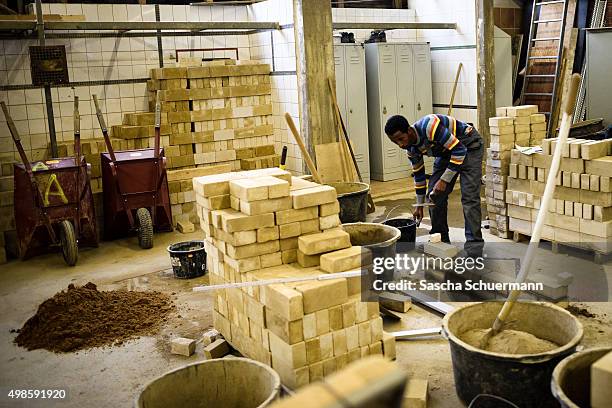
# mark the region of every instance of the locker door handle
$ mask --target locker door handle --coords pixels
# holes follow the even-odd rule
[[[417,110],[419,110],[420,112],[421,108],[420,101],[417,105]]]
[[[402,104],[399,106],[402,108],[404,108],[404,105]]]
[[[385,106],[383,108],[383,112],[382,110],[383,114],[385,114],[387,113],[387,110]]]
[[[352,115],[353,111],[351,108],[349,111]]]

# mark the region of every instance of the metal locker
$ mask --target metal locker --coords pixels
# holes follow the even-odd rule
[[[344,51],[345,47],[336,45],[334,47],[334,56],[336,79],[336,90],[337,100],[341,115],[346,121],[346,95],[345,60]]]
[[[368,136],[367,97],[366,91],[364,51],[361,44],[342,44],[334,46],[334,53],[336,76],[336,90],[339,108],[351,142],[359,170],[364,181],[369,183],[370,177],[370,166]]]
[[[405,116],[411,124],[416,121],[415,88],[419,85],[414,82],[413,57],[413,53],[412,46],[408,44],[399,44],[396,46],[398,73],[397,81],[398,93],[398,114]]]
[[[368,132],[367,111],[367,99],[365,69],[365,54],[362,45],[351,45],[345,47],[346,109],[346,120],[347,130],[352,142],[356,160],[364,181],[369,182],[370,175],[369,160]]]
[[[432,112],[431,101],[431,68],[429,64],[429,47],[427,43],[372,43],[365,45],[368,104],[369,134],[371,179],[384,181],[407,177],[411,174],[411,167],[405,151],[399,148],[389,140],[384,131],[384,127],[388,118],[393,115],[400,114],[405,116],[411,124],[424,115]]]
[[[380,68],[379,76],[380,80],[379,95],[381,102],[381,131],[383,146],[383,168],[386,170],[392,170],[400,165],[400,149],[385,136],[384,129],[385,124],[389,117],[394,116],[397,112],[397,94],[396,71],[396,58],[394,45],[389,44],[379,46],[380,54],[379,60]]]
[[[417,120],[423,116],[433,113],[431,81],[431,64],[430,47],[428,43],[421,43],[417,44],[413,44],[414,68],[415,100],[415,120]],[[424,86],[424,84],[428,84],[428,86]]]

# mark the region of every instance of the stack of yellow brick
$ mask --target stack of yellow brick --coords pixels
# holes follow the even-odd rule
[[[167,173],[173,225],[177,226],[181,232],[189,232],[199,223],[199,219],[196,209],[196,199],[192,179],[198,177],[229,172],[233,169],[230,164],[220,164],[193,168],[170,170]]]
[[[156,91],[160,91],[161,106],[171,131],[169,145],[178,148],[166,153],[171,168],[176,168],[217,163],[233,162],[234,171],[240,169],[240,162],[236,157],[236,149],[273,144],[273,137],[271,91],[268,65],[245,61],[226,60],[197,67],[161,68],[150,71],[152,79],[148,83],[150,105],[154,104]]]
[[[206,167],[219,164],[230,165],[229,171],[243,168],[257,168],[277,166],[279,161],[274,151],[269,65],[246,61],[225,60],[195,65],[155,69],[151,70],[151,79],[148,84],[150,112],[128,113],[124,115],[122,124],[110,127],[115,149],[136,149],[154,147],[154,110],[156,91],[160,91],[161,109],[161,145],[164,149],[168,171]],[[172,213],[175,226],[179,221],[196,223],[198,218],[195,212],[195,199],[189,177],[184,179],[174,179],[170,186]],[[250,154],[239,158],[237,153],[243,150],[250,152],[255,149],[265,152],[264,158]],[[92,162],[99,164],[99,157]],[[120,145],[115,140],[123,141]]]
[[[487,202],[487,209],[492,234],[505,238],[509,238],[510,231],[505,200],[505,193],[510,161],[510,153],[516,144],[522,146],[530,146],[539,145],[546,133],[546,124],[545,115],[537,113],[539,108],[535,105],[518,106],[497,108],[496,117],[489,118],[489,122],[491,137],[491,143],[487,150],[486,187],[485,191]]]
[[[275,154],[274,145],[266,145],[262,146],[242,148],[236,149],[236,157],[240,162],[240,168],[243,170],[250,170],[274,167],[278,167],[280,164],[280,155]]]
[[[551,203],[542,235],[543,239],[574,244],[604,254],[612,252],[612,188],[611,184],[612,166],[612,140],[593,141],[578,139],[570,139],[563,149],[559,173],[557,173],[555,195]],[[506,195],[510,220],[510,229],[523,234],[530,235],[537,215],[556,144],[556,139],[544,139],[542,145],[542,154],[525,155],[516,150],[512,151]]]
[[[207,263],[211,284],[250,282],[279,278],[306,277],[357,269],[362,266],[362,249],[351,245],[349,235],[340,228],[339,206],[335,189],[293,177],[285,171],[275,168],[222,174],[193,179],[201,226],[206,236]],[[393,359],[395,352],[394,337],[384,334],[377,304],[360,302],[360,277],[355,277],[224,289],[217,291],[215,296],[214,325],[236,349],[245,355],[272,366],[281,376],[284,383],[293,388],[315,381],[366,355],[383,353]]]

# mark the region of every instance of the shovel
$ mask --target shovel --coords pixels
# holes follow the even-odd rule
[[[565,101],[561,125],[555,150],[552,159],[540,207],[530,241],[518,275],[517,274],[516,283],[523,283],[527,280],[528,273],[540,240],[541,233],[545,219],[548,213],[549,206],[554,193],[556,182],[556,177],[559,169],[563,147],[566,144],[571,124],[572,116],[576,101],[576,96],[581,78],[579,74],[573,74],[567,95]],[[509,295],[502,308],[497,316],[491,329],[486,332],[479,345],[480,349],[486,349],[491,338],[500,332],[504,329],[504,325],[516,301],[521,294],[521,290],[513,290]]]

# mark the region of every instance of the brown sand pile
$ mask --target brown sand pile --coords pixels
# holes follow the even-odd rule
[[[515,330],[504,330],[489,339],[486,351],[510,354],[536,354],[552,350],[560,347],[555,343],[541,339],[529,333]],[[460,337],[461,339],[472,346],[479,348],[482,339],[489,329],[473,329],[463,333]]]
[[[102,291],[98,291],[96,285],[90,282],[80,288],[70,284],[67,290],[59,292],[39,306],[37,313],[24,324],[15,340],[18,345],[29,350],[41,348],[56,352],[67,352],[82,349],[120,343],[130,338],[155,332],[166,318],[173,306],[168,296],[159,292]]]

